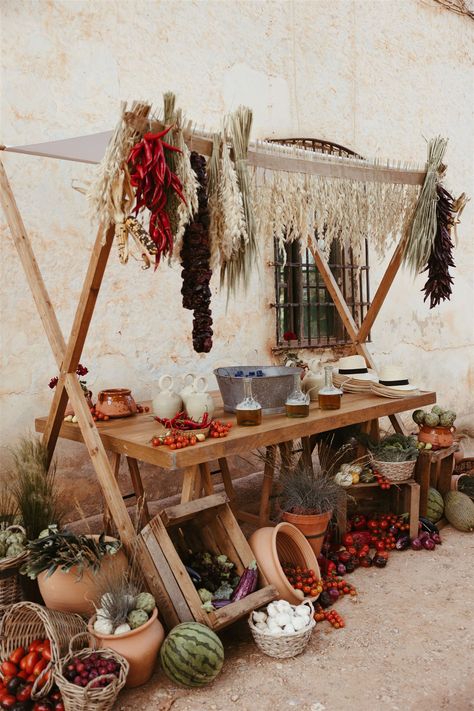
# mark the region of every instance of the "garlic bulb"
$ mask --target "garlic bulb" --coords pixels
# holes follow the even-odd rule
[[[293,619],[292,623],[294,630],[295,631],[299,631],[303,629],[308,626],[309,622],[309,618],[295,615]]]
[[[294,625],[290,622],[283,627],[283,633],[286,634],[293,634],[295,633],[295,629]]]
[[[267,616],[265,612],[259,611],[255,611],[253,614],[253,619],[255,623],[265,623],[267,619]]]
[[[280,613],[274,618],[276,622],[280,627],[284,627],[289,624],[291,624],[292,616],[285,612],[284,613]]]
[[[115,629],[114,634],[115,635],[120,635],[125,633],[131,631],[131,626],[127,623],[125,623],[120,625]]]
[[[274,617],[279,614],[279,611],[276,603],[274,602],[273,602],[268,605],[267,609],[267,613],[269,617]]]
[[[100,616],[95,620],[93,628],[94,628],[94,631],[101,635],[111,635],[113,632],[113,627],[112,622],[104,617]]]
[[[306,605],[299,605],[294,611],[295,616],[300,617],[310,617],[311,613],[310,608]]]

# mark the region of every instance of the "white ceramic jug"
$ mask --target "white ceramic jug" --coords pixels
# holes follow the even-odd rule
[[[186,402],[188,397],[195,392],[194,387],[194,383],[197,377],[192,373],[187,373],[183,379],[183,387],[179,393],[185,408],[186,406]]]
[[[201,376],[194,379],[193,392],[186,398],[186,410],[189,417],[197,422],[200,422],[206,412],[208,415],[208,420],[211,420],[213,416],[215,408],[213,398],[206,391],[207,385],[207,381],[205,377]]]
[[[164,375],[159,378],[158,384],[161,391],[154,397],[152,404],[154,414],[161,419],[172,419],[176,414],[182,410],[183,404],[181,397],[177,393],[173,391],[174,379],[169,375]]]
[[[302,388],[303,392],[308,393],[311,401],[318,401],[318,392],[321,387],[323,387],[325,382],[324,373],[320,368],[320,360],[315,358],[309,361],[309,368],[302,382]],[[318,370],[316,373],[316,366]]]

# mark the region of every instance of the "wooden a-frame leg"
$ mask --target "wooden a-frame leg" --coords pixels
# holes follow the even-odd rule
[[[220,468],[222,479],[225,491],[229,500],[229,504],[234,510],[236,497],[230,470],[227,458],[223,457],[218,459],[218,463]]]
[[[201,473],[198,465],[195,465],[188,467],[184,470],[183,481],[181,496],[181,503],[186,503],[196,498],[196,491],[199,492],[201,484]]]
[[[259,514],[259,522],[260,526],[268,525],[270,517],[270,499],[273,483],[275,469],[276,451],[276,445],[273,445],[266,448],[266,460],[264,470],[261,494]]]
[[[148,506],[138,463],[136,459],[128,456],[126,458],[132,483],[134,492],[136,497],[138,517],[137,526],[138,524],[140,530],[149,522],[150,516]]]
[[[103,524],[103,528],[104,532],[108,535],[113,535],[112,519],[107,505],[104,501]],[[118,453],[113,453],[112,458],[112,463],[115,480],[118,482],[119,473],[121,460],[121,455]]]
[[[210,466],[208,462],[199,464],[201,480],[201,484],[205,495],[207,496],[212,494],[214,490],[211,475]]]

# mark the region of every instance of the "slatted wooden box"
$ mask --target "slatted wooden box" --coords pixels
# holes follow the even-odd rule
[[[194,620],[204,624],[215,630],[221,629],[241,618],[246,616],[253,610],[277,598],[278,591],[263,578],[263,587],[239,601],[209,613],[202,609],[202,602],[179,554],[188,548],[194,552],[205,551],[215,554],[225,554],[236,565],[239,576],[255,557],[229,506],[227,496],[216,494],[165,509],[153,519],[142,531],[141,536],[159,571],[161,579],[180,622]],[[171,626],[164,613],[165,624]]]

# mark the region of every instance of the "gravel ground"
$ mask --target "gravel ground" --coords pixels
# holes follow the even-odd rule
[[[305,653],[291,660],[275,660],[261,654],[254,644],[245,622],[241,621],[221,634],[227,655],[223,671],[212,686],[198,690],[182,690],[170,683],[160,670],[146,686],[122,693],[115,708],[124,711],[288,711],[295,709],[302,711],[463,711],[474,708],[474,621],[473,617],[474,579],[472,572],[474,556],[474,535],[460,533],[449,527],[442,530],[443,544],[434,551],[393,553],[386,569],[360,569],[348,577],[358,590],[356,602],[346,598],[335,605],[345,619],[347,627],[335,631],[325,622],[317,625]]]

